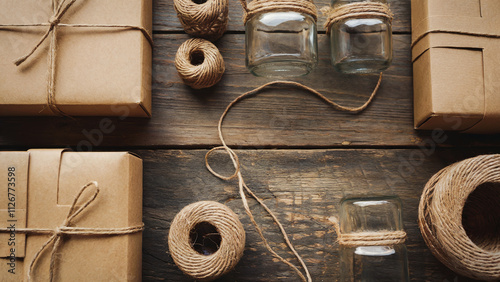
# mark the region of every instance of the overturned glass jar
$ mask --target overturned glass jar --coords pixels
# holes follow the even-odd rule
[[[404,282],[409,281],[407,250],[405,244],[406,234],[403,229],[402,214],[402,205],[400,199],[396,197],[362,197],[358,198],[346,198],[341,201],[339,238],[341,278],[341,282],[354,281],[393,281]]]
[[[250,72],[257,76],[274,77],[293,77],[306,75],[316,67],[318,59],[317,34],[316,22],[318,17],[315,5],[309,0],[288,1],[278,0],[255,0],[248,4],[245,20],[246,34],[245,40],[246,44],[246,65]]]
[[[331,6],[325,26],[330,37],[331,58],[333,66],[337,71],[345,73],[367,73],[380,72],[388,68],[391,64],[393,56],[392,43],[392,23],[393,15],[389,8],[386,0],[332,0]]]

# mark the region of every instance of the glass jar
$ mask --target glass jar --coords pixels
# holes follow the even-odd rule
[[[257,76],[276,77],[293,77],[306,75],[317,65],[318,57],[316,22],[314,18],[307,14],[284,10],[274,10],[276,11],[258,13],[247,21],[246,26],[246,65],[250,72]]]
[[[374,17],[367,17],[365,18],[348,18],[335,23],[331,27],[330,35],[331,57],[332,63],[337,71],[345,73],[370,73],[383,71],[389,67],[392,61],[392,29],[390,20],[388,18]],[[332,8],[337,8],[342,5],[357,2],[377,2],[387,4],[387,0],[332,0]]]
[[[344,282],[349,281],[389,281],[400,282],[409,281],[408,265],[407,258],[407,250],[405,244],[398,244],[387,246],[340,246],[340,259],[341,277],[340,281]],[[341,201],[340,220],[340,229],[342,234],[365,232],[390,231],[403,231],[402,212],[402,205],[400,199],[396,197],[385,197],[372,197],[346,198]]]

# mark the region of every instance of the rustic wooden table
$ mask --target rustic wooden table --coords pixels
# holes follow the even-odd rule
[[[410,44],[410,0],[390,0],[390,4],[396,15],[394,25],[394,63],[386,72],[378,96],[365,112],[355,115],[338,112],[307,93],[294,89],[272,88],[254,98],[239,103],[228,115],[224,133],[229,145],[237,149],[246,181],[277,215],[289,233],[291,239],[309,267],[315,281],[336,281],[339,277],[339,260],[335,234],[327,218],[338,213],[339,201],[343,196],[373,193],[398,195],[404,203],[404,222],[408,237],[410,275],[413,281],[470,281],[451,272],[434,257],[424,243],[417,226],[417,211],[420,194],[427,180],[440,169],[453,162],[484,153],[500,153],[500,135],[486,136],[447,133],[437,139],[429,132],[416,132],[412,124],[412,74]],[[202,200],[211,200],[225,203],[239,215],[247,233],[246,249],[243,258],[234,270],[219,281],[297,281],[297,276],[285,265],[278,262],[267,252],[243,209],[235,181],[222,181],[211,175],[204,166],[204,156],[208,149],[220,145],[216,130],[217,120],[228,103],[240,94],[271,80],[250,75],[244,65],[244,34],[241,8],[236,0],[230,1],[230,21],[227,34],[216,43],[226,60],[226,72],[220,84],[206,90],[193,90],[181,83],[173,64],[175,53],[180,44],[189,38],[183,31],[177,19],[171,0],[156,0],[154,4],[154,28],[153,119],[111,118],[112,130],[104,132],[98,128],[102,118],[0,118],[0,150],[23,150],[31,148],[71,147],[79,149],[106,150],[132,150],[144,158],[144,211],[143,280],[190,281],[174,264],[168,252],[167,237],[170,223],[177,212],[190,203]],[[319,43],[320,62],[317,69],[309,75],[295,80],[313,87],[339,103],[350,106],[363,104],[377,81],[377,75],[353,76],[337,74],[329,64],[328,39],[320,26]],[[288,259],[293,260],[291,253],[286,249],[276,227],[253,200],[251,206],[273,246]],[[220,154],[218,170],[229,172],[230,162]],[[317,1],[318,8],[327,5],[328,0]],[[319,27],[326,18],[320,16]]]

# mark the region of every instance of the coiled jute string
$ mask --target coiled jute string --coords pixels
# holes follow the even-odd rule
[[[322,12],[327,15],[327,19],[324,26],[329,34],[331,29],[334,24],[343,20],[349,19],[362,18],[379,18],[388,19],[392,23],[393,18],[394,16],[389,7],[388,4],[377,2],[372,2],[367,1],[363,2],[358,2],[341,5],[337,7],[333,8],[327,7],[322,9]]]
[[[419,205],[419,225],[423,238],[432,252],[441,262],[454,271],[462,275],[481,280],[500,280],[500,274],[500,186],[500,155],[483,155],[465,160],[446,167],[433,176],[425,186]],[[464,228],[466,222],[466,216],[473,216],[472,227]],[[467,230],[473,233],[469,236]],[[477,189],[480,186],[484,188]]]
[[[100,190],[97,181],[92,181],[82,187],[74,199],[67,216],[61,226],[52,229],[36,228],[16,228],[14,233],[34,235],[50,235],[49,239],[43,244],[35,254],[30,263],[27,275],[28,281],[33,281],[36,275],[33,274],[36,265],[45,250],[52,246],[50,249],[50,258],[49,281],[53,281],[56,264],[57,259],[63,256],[59,251],[63,244],[64,239],[63,235],[70,236],[87,236],[91,237],[106,236],[119,236],[137,233],[144,231],[144,225],[119,228],[105,228],[77,227],[73,226],[76,217],[90,207],[91,204],[95,201],[99,194]],[[96,188],[89,199],[82,203],[79,203],[84,192],[92,187]],[[13,232],[7,228],[1,228],[0,232]]]
[[[228,0],[174,0],[174,7],[177,13],[179,19],[186,33],[194,36],[203,38],[214,41],[220,38],[226,30],[228,22]]]
[[[388,231],[365,232],[346,233],[342,233],[341,230],[338,218],[333,216],[328,219],[333,225],[335,231],[337,235],[337,241],[340,246],[352,247],[359,246],[390,246],[399,244],[403,244],[406,240],[407,236],[406,232],[401,230],[397,231],[393,231],[387,230]]]
[[[317,9],[312,0],[254,0],[247,4],[246,0],[239,0],[244,10],[244,14],[243,21],[245,23],[254,16],[259,13],[273,12],[278,10],[289,11],[297,12],[302,13],[309,15],[317,22]]]
[[[222,127],[224,119],[232,107],[240,101],[250,97],[259,93],[266,88],[277,85],[299,88],[316,96],[326,103],[332,106],[334,109],[354,114],[361,112],[368,107],[374,98],[380,86],[382,77],[382,73],[380,73],[378,83],[368,99],[362,106],[356,107],[347,107],[340,105],[326,97],[317,91],[300,83],[288,81],[278,81],[270,82],[243,94],[238,97],[230,103],[220,117],[218,124],[218,136],[223,146],[216,147],[207,152],[205,159],[205,164],[208,170],[215,176],[224,180],[230,180],[234,178],[238,178],[239,194],[246,212],[262,240],[266,248],[273,256],[293,269],[303,281],[312,281],[309,271],[302,258],[295,249],[293,245],[290,241],[286,232],[283,226],[275,215],[267,206],[262,199],[255,194],[247,185],[244,180],[241,170],[239,159],[235,151],[228,146],[222,134]],[[248,203],[247,194],[259,203],[271,217],[278,227],[286,244],[299,262],[305,273],[305,275],[300,271],[298,267],[286,260],[274,251],[265,237],[262,230],[256,221],[250,208]],[[234,173],[230,176],[225,176],[220,174],[213,170],[209,163],[209,156],[219,150],[225,150],[229,156],[235,169]]]
[[[214,85],[220,81],[225,71],[225,66],[223,58],[216,46],[210,42],[206,40],[198,38],[194,38],[186,41],[180,46],[176,54],[175,61],[175,65],[179,75],[186,85],[188,85],[196,89],[208,88]]]
[[[202,201],[188,205],[179,212],[174,219],[171,225],[168,238],[169,250],[172,257],[177,266],[186,274],[200,281],[210,281],[215,279],[226,273],[234,268],[242,256],[245,245],[245,232],[241,223],[235,213],[225,205],[216,202],[208,201]],[[194,249],[193,243],[190,238],[190,234],[196,226],[201,223],[207,223],[215,227],[221,238],[220,245],[217,251],[208,255],[201,254]]]

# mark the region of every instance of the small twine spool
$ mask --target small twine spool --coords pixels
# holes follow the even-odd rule
[[[196,38],[185,41],[179,48],[175,58],[175,66],[181,78],[185,84],[191,86],[192,88],[199,89],[211,87],[220,81],[225,71],[225,66],[223,58],[216,46],[207,40]]]
[[[419,226],[425,242],[433,253],[441,262],[454,271],[460,274],[474,279],[487,280],[500,280],[500,155],[483,155],[456,163],[441,170],[431,178],[424,188],[419,207]]]
[[[241,223],[235,213],[225,205],[211,201],[201,201],[189,205],[182,209],[176,216],[171,225],[168,240],[170,253],[176,265],[186,274],[200,281],[211,281],[223,275],[233,269],[243,255],[245,244],[245,232]],[[208,250],[204,247],[205,242],[215,245],[219,248]],[[197,243],[204,255],[199,250],[195,250]],[[209,233],[203,232],[204,227],[206,231],[208,226]],[[196,242],[202,240],[201,244]],[[216,236],[220,236],[218,241]]]
[[[325,26],[327,33],[330,33],[331,29],[334,24],[343,20],[349,19],[362,18],[379,18],[388,19],[392,23],[393,18],[394,16],[388,5],[388,4],[377,2],[364,1],[366,2],[358,2],[341,5],[335,8],[326,7],[320,10],[327,15],[327,19],[324,26]]]
[[[228,0],[174,0],[174,7],[177,13],[179,20],[183,26],[185,32],[196,37],[199,37],[214,41],[218,39],[223,35],[227,28],[228,20]]]
[[[246,0],[240,0],[240,1],[245,11],[243,22],[246,23],[250,19],[257,14],[262,13],[272,12],[280,10],[285,11],[290,11],[307,14],[311,16],[317,22],[317,9],[315,5],[312,0],[254,0],[248,4],[247,4]]]

